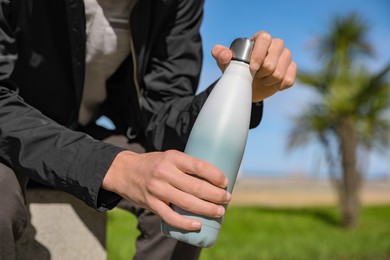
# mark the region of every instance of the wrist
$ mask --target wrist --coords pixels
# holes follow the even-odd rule
[[[102,188],[108,191],[111,191],[120,194],[122,189],[121,190],[120,185],[122,185],[123,181],[124,180],[122,176],[124,172],[128,172],[129,171],[127,162],[129,158],[129,155],[136,154],[133,152],[125,150],[117,154],[117,155],[108,169],[104,178],[103,179],[102,184]]]

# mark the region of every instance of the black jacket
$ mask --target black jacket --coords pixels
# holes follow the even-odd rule
[[[82,0],[0,0],[0,161],[16,171],[45,184],[68,192],[85,201],[89,205],[99,209],[112,208],[119,197],[100,189],[102,180],[113,159],[121,149],[98,141],[85,134],[75,131],[83,86],[85,51],[85,18]],[[195,96],[201,70],[202,56],[201,38],[199,32],[202,17],[203,0],[142,0],[137,3],[130,17],[133,40],[132,45],[132,54],[122,65],[108,83],[108,95],[97,116],[106,115],[115,123],[116,131],[140,142],[150,150],[183,149],[194,121],[212,87]],[[251,128],[261,121],[262,103],[253,104]]]

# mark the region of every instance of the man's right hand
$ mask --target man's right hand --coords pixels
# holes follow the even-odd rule
[[[199,230],[202,225],[200,221],[182,216],[171,209],[170,204],[173,204],[187,211],[210,217],[218,218],[225,214],[225,208],[221,205],[229,203],[232,195],[225,190],[228,184],[228,181],[224,174],[207,162],[194,158],[184,153],[173,150],[164,152],[156,152],[139,154],[129,151],[123,151],[117,155],[103,180],[102,188],[116,193],[123,197],[136,203],[140,206],[149,209],[159,216],[168,224],[174,227],[184,230]],[[195,175],[201,178],[197,178],[191,175]]]

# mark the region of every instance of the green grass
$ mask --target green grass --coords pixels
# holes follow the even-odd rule
[[[284,208],[230,207],[225,218],[220,235],[217,242],[213,247],[203,250],[200,259],[205,260],[227,259],[231,260],[279,259],[333,259],[358,259],[390,259],[390,205],[383,206],[367,207],[363,208],[360,217],[359,226],[353,230],[344,230],[340,227],[336,208],[304,208],[300,209]],[[109,260],[131,259],[135,249],[135,240],[138,233],[136,229],[136,220],[131,214],[121,210],[114,210],[109,213],[109,219],[107,239],[108,255]]]

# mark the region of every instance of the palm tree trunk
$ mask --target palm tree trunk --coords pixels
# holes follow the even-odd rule
[[[341,163],[343,175],[339,187],[340,202],[341,206],[342,222],[343,227],[348,228],[352,228],[357,225],[360,208],[360,201],[359,197],[361,184],[361,179],[357,169],[356,155],[357,145],[356,135],[354,127],[354,120],[350,115],[341,120],[338,130],[339,139],[340,143]]]

